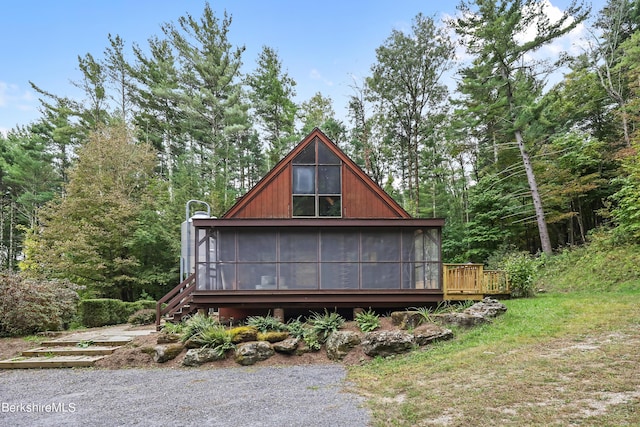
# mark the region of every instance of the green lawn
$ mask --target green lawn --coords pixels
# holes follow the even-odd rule
[[[349,376],[357,391],[366,396],[374,417],[374,425],[385,426],[532,426],[569,425],[592,426],[640,426],[640,280],[613,291],[555,292],[540,294],[536,298],[504,301],[509,311],[489,325],[469,330],[455,330],[456,338],[404,356],[376,360],[366,365],[351,368]]]

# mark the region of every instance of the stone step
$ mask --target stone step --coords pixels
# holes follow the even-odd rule
[[[108,338],[98,338],[94,340],[84,340],[76,339],[45,341],[40,343],[41,346],[46,347],[71,347],[75,346],[79,347],[102,346],[122,346],[128,344],[132,339],[129,337],[110,337]]]
[[[85,348],[76,346],[58,346],[40,347],[28,350],[22,352],[22,356],[27,357],[40,357],[63,356],[99,356],[112,354],[117,349],[121,348],[121,346],[97,346],[93,345]]]
[[[99,356],[64,356],[42,357],[17,357],[10,359],[0,361],[0,369],[17,369],[40,368],[63,368],[86,367],[94,366],[95,362],[107,356],[103,355]]]

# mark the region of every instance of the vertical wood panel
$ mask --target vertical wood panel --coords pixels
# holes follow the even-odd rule
[[[347,167],[343,167],[343,210],[345,218],[395,218],[399,216],[379,195],[368,186],[355,174]]]
[[[239,218],[289,218],[289,197],[291,190],[289,167],[286,167],[277,175],[263,188],[261,192],[257,193],[250,202],[245,205],[242,209],[233,216]]]

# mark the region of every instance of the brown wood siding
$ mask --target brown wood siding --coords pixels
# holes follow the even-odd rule
[[[262,188],[262,191],[255,193],[254,197],[237,212],[233,216],[233,218],[290,218],[289,207],[291,195],[291,188],[290,167],[288,164],[287,167],[283,168],[269,183]]]
[[[373,189],[363,181],[361,177],[350,168],[345,165],[343,168],[343,218],[396,218],[400,217],[395,209],[394,209],[384,200],[384,196]]]
[[[223,215],[223,218],[265,219],[284,218],[291,218],[291,191],[292,187],[291,168],[291,162],[306,146],[317,138],[342,161],[343,168],[342,187],[342,218],[410,218],[409,214],[374,182],[343,152],[320,131],[316,128],[266,175],[263,179]]]

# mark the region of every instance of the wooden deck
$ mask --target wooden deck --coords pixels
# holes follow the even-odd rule
[[[483,264],[443,264],[443,291],[445,300],[480,300],[486,296],[505,295],[510,294],[508,276],[505,271],[493,270],[485,270]]]

